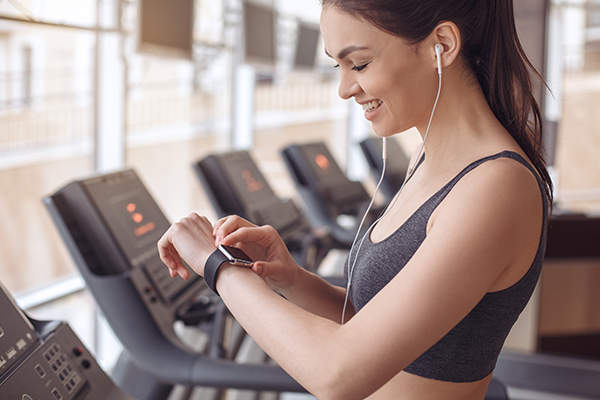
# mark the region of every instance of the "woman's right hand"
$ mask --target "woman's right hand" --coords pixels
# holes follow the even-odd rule
[[[263,226],[259,227],[238,216],[229,216],[219,220],[214,226],[213,233],[215,240],[215,245],[222,244],[240,248],[254,260],[252,270],[264,279],[271,289],[278,291],[283,291],[292,285],[300,267],[298,266],[289,252],[285,244],[275,229],[270,226]]]

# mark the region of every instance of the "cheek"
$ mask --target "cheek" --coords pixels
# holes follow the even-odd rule
[[[393,113],[395,112],[401,115],[403,119],[410,118],[416,124],[426,115],[430,112],[435,98],[435,92],[432,98],[433,85],[423,78],[423,74],[414,74],[408,79],[399,79],[389,86],[396,89],[390,91],[391,107],[390,111]]]

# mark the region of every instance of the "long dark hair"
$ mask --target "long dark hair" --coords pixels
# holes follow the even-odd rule
[[[421,43],[441,21],[452,21],[457,25],[461,33],[462,47],[462,56],[477,78],[490,107],[497,118],[517,142],[532,162],[545,184],[548,197],[552,200],[552,184],[543,156],[541,111],[533,93],[533,86],[530,72],[539,79],[543,80],[525,54],[518,37],[514,19],[513,0],[320,0],[323,7],[329,6],[334,7],[355,17],[364,19],[380,29],[402,38],[413,44]]]

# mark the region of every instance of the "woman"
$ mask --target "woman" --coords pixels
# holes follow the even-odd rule
[[[514,24],[512,0],[395,1],[379,0],[322,0],[321,28],[326,51],[338,64],[341,77],[339,96],[362,104],[375,132],[385,138],[415,126],[424,138],[423,152],[415,153],[407,181],[382,218],[367,233],[366,239],[350,253],[346,266],[350,289],[335,287],[296,265],[275,231],[269,227],[257,227],[237,217],[226,217],[212,226],[207,219],[194,214],[173,225],[159,242],[161,256],[173,275],[188,276],[180,257],[202,276],[206,260],[219,243],[241,247],[256,261],[251,270],[222,264],[214,277],[217,290],[237,320],[268,354],[318,399],[483,399],[500,349],[509,330],[530,298],[541,269],[552,186],[541,155],[540,113],[532,94],[527,61],[520,46]],[[350,302],[344,306],[347,292]]]

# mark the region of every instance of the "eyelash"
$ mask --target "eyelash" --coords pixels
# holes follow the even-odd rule
[[[361,72],[362,71],[367,67],[368,63],[360,66],[354,66],[352,69],[358,72]]]
[[[352,67],[352,70],[359,72],[363,71],[368,65],[368,63],[360,66],[356,66]],[[340,66],[341,65],[337,64],[333,67],[335,68],[339,68]]]

